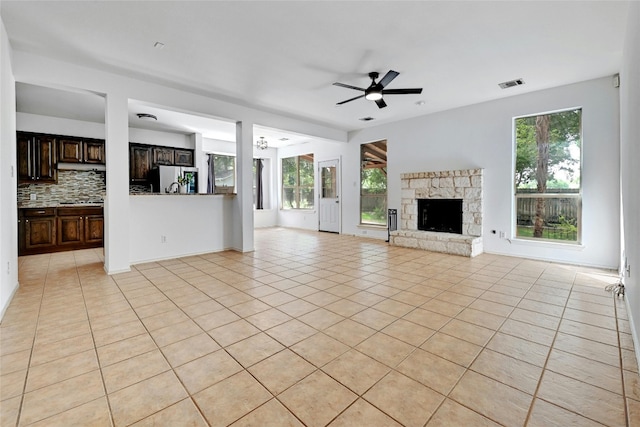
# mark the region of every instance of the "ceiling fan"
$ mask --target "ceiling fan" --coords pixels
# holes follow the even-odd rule
[[[338,103],[335,105],[341,105],[354,100],[364,97],[365,99],[375,101],[379,108],[383,108],[387,106],[383,98],[383,95],[415,94],[419,94],[422,92],[422,88],[399,89],[385,89],[386,86],[400,74],[395,71],[391,70],[378,82],[375,81],[379,76],[379,72],[370,72],[369,75],[372,81],[371,85],[365,89],[337,82],[333,83],[333,85],[365,92],[363,94],[355,97]]]

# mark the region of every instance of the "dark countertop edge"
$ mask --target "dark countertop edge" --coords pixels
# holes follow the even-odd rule
[[[204,193],[189,193],[185,194],[177,193],[129,193],[129,196],[236,196],[238,193],[218,193],[214,194]]]

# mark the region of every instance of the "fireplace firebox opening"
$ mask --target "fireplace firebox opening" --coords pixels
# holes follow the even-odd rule
[[[462,219],[463,215],[462,210],[463,199],[418,199],[417,229],[425,231],[444,232],[458,234],[462,234]]]

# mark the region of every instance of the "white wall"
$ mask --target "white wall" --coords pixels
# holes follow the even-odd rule
[[[14,293],[18,287],[18,280],[17,205],[16,190],[17,186],[16,153],[16,113],[15,82],[12,70],[12,51],[4,25],[0,17],[0,198],[1,202],[0,207],[0,320],[4,314]]]
[[[623,59],[623,66],[620,73],[621,83],[621,171],[624,225],[624,241],[623,252],[630,267],[630,274],[626,274],[624,278],[629,315],[636,345],[636,353],[640,362],[640,334],[640,252],[640,194],[638,188],[640,181],[640,169],[637,165],[640,161],[640,9],[640,3],[632,2],[629,7],[628,26],[625,41]]]
[[[234,221],[232,206],[234,196],[204,195],[181,196],[177,195],[129,195],[131,223],[136,225],[130,228],[130,262],[134,264],[143,262],[225,250],[235,248],[234,237],[231,232]],[[162,243],[162,235],[166,238]]]
[[[611,268],[618,267],[620,214],[619,203],[619,145],[618,110],[619,104],[618,89],[614,88],[610,76],[599,79],[517,96],[429,115],[351,133],[346,161],[351,166],[346,169],[346,182],[357,182],[356,160],[359,154],[359,144],[384,139],[388,141],[388,180],[389,208],[400,207],[400,173],[477,168],[484,168],[484,211],[483,226],[484,248],[486,252]],[[512,237],[513,150],[512,117],[570,108],[583,107],[583,246],[538,242],[526,242],[502,239],[490,233],[492,229],[504,231]],[[349,198],[355,202],[348,205],[343,232],[357,235],[357,193],[354,191]],[[357,190],[357,185],[347,184],[345,191]]]
[[[129,142],[177,148],[182,148],[195,149],[190,135],[181,134],[179,133],[156,131],[129,127]]]
[[[104,123],[100,123],[90,122],[54,117],[17,112],[17,130],[24,131],[72,136],[101,139],[105,139],[105,127]]]

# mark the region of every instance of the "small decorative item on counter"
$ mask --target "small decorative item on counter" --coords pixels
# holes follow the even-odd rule
[[[188,177],[184,176],[177,176],[177,181],[179,185],[179,191],[182,195],[187,193],[187,186],[189,182],[189,181]]]

